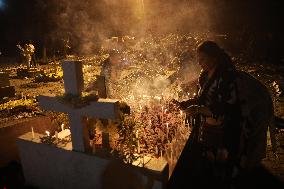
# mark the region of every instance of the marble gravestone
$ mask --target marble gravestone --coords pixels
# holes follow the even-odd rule
[[[113,188],[117,188],[120,184],[122,188],[139,188],[143,186],[156,189],[165,188],[168,177],[168,164],[164,159],[160,159],[145,157],[145,163],[135,162],[131,165],[128,165],[120,163],[110,157],[101,157],[91,153],[89,150],[89,135],[84,121],[84,117],[91,117],[105,119],[117,119],[119,112],[119,104],[118,100],[110,99],[99,99],[88,103],[78,107],[70,103],[63,100],[59,97],[39,96],[39,102],[41,107],[48,110],[63,112],[68,114],[71,133],[71,143],[64,145],[58,144],[57,146],[44,144],[40,140],[41,135],[37,133],[27,133],[19,137],[17,142],[26,183],[33,186],[43,188],[110,188],[109,183],[113,183]],[[76,61],[66,62],[62,64],[63,69],[64,79],[65,95],[71,95],[80,97],[83,89],[83,83],[82,62]]]

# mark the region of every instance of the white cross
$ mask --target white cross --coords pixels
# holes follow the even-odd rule
[[[43,96],[39,96],[39,105],[43,108],[48,110],[67,113],[68,114],[71,131],[72,146],[74,151],[85,152],[89,149],[89,137],[88,130],[84,121],[83,117],[87,116],[104,119],[117,119],[119,114],[119,104],[118,100],[110,99],[100,99],[97,101],[93,101],[83,107],[77,108],[73,108],[72,104],[64,103],[57,97]],[[68,94],[76,95],[80,96],[82,92],[83,88],[83,81],[82,62],[78,61],[65,61],[62,66],[63,68],[63,75],[65,91],[65,95]]]

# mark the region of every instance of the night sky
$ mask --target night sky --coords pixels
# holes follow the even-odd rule
[[[85,40],[80,39],[82,32],[75,34],[73,30],[76,23],[70,21],[66,23],[61,14],[67,10],[65,3],[71,3],[66,0],[0,0],[0,50],[3,56],[14,56],[18,53],[15,45],[19,42],[23,43],[31,39],[40,50],[44,46],[50,50],[61,45],[61,42],[64,35],[69,37],[74,47],[79,47],[81,43],[89,40],[89,37]],[[223,0],[198,0],[206,5],[210,26],[209,30],[222,34],[229,34],[233,36],[242,33],[243,37],[254,38],[256,45],[269,46],[271,52],[269,56],[274,56],[275,61],[281,61],[283,50],[283,10],[284,10],[280,0],[233,0],[229,1]],[[71,20],[73,10],[75,16],[79,16],[76,13],[83,11],[87,15],[88,21],[86,25],[94,24],[94,28],[104,28],[100,33],[107,37],[119,35],[129,34],[129,28],[132,24],[138,22],[132,17],[130,9],[122,3],[116,5],[117,7],[107,5],[107,0],[88,0],[84,1],[78,1],[74,9],[70,11],[67,17]],[[154,18],[159,18],[166,12],[175,12],[178,6],[184,4],[198,2],[195,0],[157,0],[160,4],[149,1],[147,7],[151,6],[154,11],[148,13],[148,18],[152,23],[156,22]],[[170,28],[182,32],[188,32],[190,27],[184,23]],[[112,15],[130,20],[126,25],[122,19],[115,22],[110,17]],[[198,9],[191,20],[196,20],[201,19],[203,15],[198,15]],[[92,40],[97,39],[98,33],[90,38]],[[163,25],[167,25],[166,20],[160,21]],[[162,10],[165,4],[169,8]],[[171,33],[175,30],[163,30]],[[188,22],[185,16],[183,23]],[[91,28],[86,27],[86,30],[92,31]],[[117,0],[121,2],[127,0]],[[167,15],[163,17],[167,20]],[[77,48],[73,48],[75,52]],[[199,29],[203,27],[202,24]],[[77,1],[71,1],[72,3]]]

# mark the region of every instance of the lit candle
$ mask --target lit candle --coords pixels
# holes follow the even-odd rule
[[[163,156],[162,150],[161,149],[160,158],[164,157]]]
[[[170,157],[170,161],[173,162],[173,144],[171,144],[171,150]]]
[[[168,141],[169,131],[168,122],[167,124],[166,122],[166,129],[167,139]]]
[[[157,156],[158,154],[158,147],[156,145],[155,149]]]
[[[139,136],[139,131],[137,129],[136,133],[137,143],[137,147],[138,151],[137,149],[138,153],[140,153],[140,149]]]
[[[163,122],[163,117],[164,111],[164,107],[162,105],[162,124]]]
[[[35,137],[33,127],[31,127],[32,137],[33,140]]]
[[[50,136],[50,132],[48,131],[46,131],[47,136]]]
[[[181,119],[181,126],[184,122],[183,113],[181,109],[180,111]]]
[[[63,132],[64,128],[64,123],[62,123],[61,125],[61,129]]]
[[[194,123],[193,122],[194,118],[193,120],[193,117],[190,117],[190,122],[189,124],[187,119],[187,124],[188,130],[190,128],[190,124],[192,127]]]
[[[58,133],[59,132],[55,131],[56,143],[58,143]]]

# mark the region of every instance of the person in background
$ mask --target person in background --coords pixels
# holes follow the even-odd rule
[[[20,50],[22,55],[23,55],[25,59],[25,63],[26,63],[28,70],[31,67],[35,67],[36,65],[34,54],[35,53],[35,49],[34,45],[30,42],[24,45],[24,47],[23,47],[19,44],[17,44],[17,46]]]
[[[108,98],[109,97],[111,97],[113,93],[113,88],[116,82],[119,80],[121,72],[123,68],[122,63],[121,65],[120,53],[118,50],[114,49],[112,49],[109,53],[109,54],[108,58],[103,61],[100,75],[105,77],[106,89]]]

